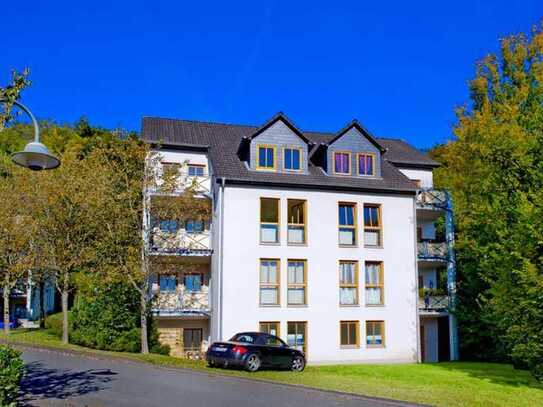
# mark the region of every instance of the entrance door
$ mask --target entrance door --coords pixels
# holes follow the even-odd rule
[[[184,328],[183,331],[183,348],[185,353],[190,352],[198,353],[201,351],[202,339],[202,328],[193,329],[195,328]]]

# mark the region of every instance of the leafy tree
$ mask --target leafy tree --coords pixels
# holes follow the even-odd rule
[[[13,118],[11,110],[14,102],[19,98],[20,92],[31,84],[30,80],[28,79],[29,69],[26,68],[20,73],[14,70],[12,72],[11,82],[5,87],[0,87],[0,100],[5,100],[4,107],[4,111],[0,113],[0,131],[4,129],[5,124]]]
[[[518,366],[531,368],[535,372],[543,372],[543,36],[541,29],[534,29],[530,36],[519,34],[502,39],[500,54],[487,56],[477,63],[477,75],[470,83],[470,104],[457,109],[457,122],[454,128],[455,140],[432,150],[431,155],[445,165],[436,172],[436,185],[450,189],[453,193],[457,224],[457,260],[460,278],[458,315],[463,357],[499,360],[511,360]]]

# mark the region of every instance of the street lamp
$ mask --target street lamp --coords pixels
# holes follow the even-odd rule
[[[27,144],[23,151],[14,153],[12,157],[13,162],[21,166],[37,171],[57,168],[60,164],[60,160],[50,153],[45,145],[40,142],[40,135],[38,123],[29,109],[21,103],[14,101],[13,105],[17,106],[29,116],[32,122],[34,129],[34,141]],[[0,100],[0,102],[4,102],[7,100]]]

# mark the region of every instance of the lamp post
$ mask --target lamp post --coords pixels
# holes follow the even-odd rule
[[[31,119],[34,129],[34,141],[27,144],[23,151],[14,153],[12,157],[13,162],[19,165],[31,169],[29,170],[37,171],[57,168],[60,164],[60,160],[50,153],[45,145],[40,142],[40,133],[38,123],[30,110],[20,102],[14,101],[13,104],[25,112]],[[0,99],[0,102],[5,102],[6,100]]]

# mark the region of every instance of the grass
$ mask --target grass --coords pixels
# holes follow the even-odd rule
[[[297,373],[282,371],[263,371],[253,374],[237,370],[215,369],[206,368],[204,362],[179,359],[167,356],[110,352],[93,350],[74,345],[64,346],[58,338],[47,331],[34,331],[16,330],[8,336],[0,332],[0,340],[16,344],[47,347],[75,351],[100,356],[115,357],[175,368],[190,368],[227,375],[255,378],[322,389],[342,391],[370,396],[388,398],[441,406],[543,406],[543,386],[533,379],[527,371],[515,370],[510,365],[502,364],[459,362],[432,364],[341,365],[333,366],[310,366],[302,373]]]

